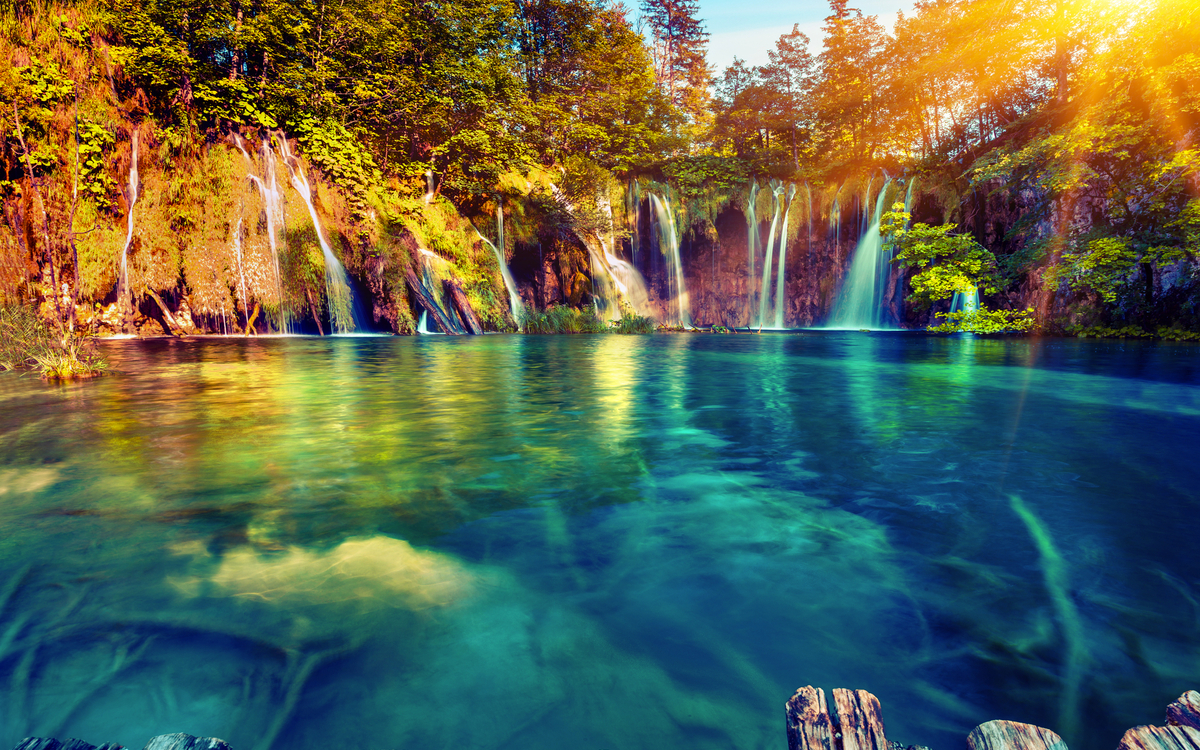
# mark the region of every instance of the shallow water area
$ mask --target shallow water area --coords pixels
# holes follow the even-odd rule
[[[1161,721],[1164,705],[1200,681],[1200,563],[1194,553],[1200,506],[1200,347],[1184,344],[780,331],[765,335],[210,338],[102,341],[114,374],[84,383],[48,384],[35,377],[0,372],[0,747],[37,734],[139,746],[151,735],[178,731],[227,739],[236,749],[410,747],[783,748],[783,703],[798,685],[865,688],[881,697],[889,739],[953,750],[977,723],[999,717],[1051,727],[1074,749],[1115,747],[1125,728]]]

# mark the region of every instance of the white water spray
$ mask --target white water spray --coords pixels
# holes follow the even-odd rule
[[[353,293],[344,268],[334,255],[324,235],[321,224],[313,203],[309,184],[297,159],[290,152],[285,138],[279,138],[279,146],[281,155],[289,171],[293,188],[300,194],[309,211],[324,258],[327,293],[331,324],[334,332],[339,334],[352,333],[355,329]]]
[[[886,193],[891,181],[887,180],[881,189],[876,200],[873,214],[865,232],[860,236],[853,258],[850,271],[844,283],[833,312],[832,323],[834,327],[863,329],[880,328],[883,289],[878,284],[880,264],[882,260],[882,240],[879,230]]]
[[[764,327],[767,316],[768,302],[771,295],[771,269],[773,261],[775,238],[775,231],[779,223],[782,202],[781,198],[784,191],[783,184],[777,180],[771,179],[770,186],[772,193],[773,215],[769,230],[765,252],[762,282],[760,287],[758,327]]]
[[[658,219],[660,244],[660,250],[668,262],[668,284],[671,295],[676,303],[676,315],[673,322],[680,326],[691,327],[689,303],[682,267],[675,220],[670,208],[670,204],[666,197],[652,194],[651,203]]]
[[[119,292],[119,296],[122,302],[131,298],[129,287],[127,262],[128,254],[133,239],[134,223],[134,208],[139,196],[138,154],[139,146],[139,132],[136,127],[131,134],[131,162],[128,185],[128,201],[127,236],[121,256]]]
[[[789,231],[789,216],[792,202],[796,192],[796,187],[794,183],[789,186],[787,196],[787,202],[783,210],[783,220],[781,232],[779,261],[778,266],[774,323],[774,328],[779,329],[784,328],[784,312],[786,308],[785,274],[787,246]]]

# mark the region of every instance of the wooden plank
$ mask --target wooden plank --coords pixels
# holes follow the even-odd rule
[[[841,735],[841,750],[891,750],[886,739],[880,704],[877,698],[867,690],[855,690],[835,688],[832,693],[836,710],[836,724]]]
[[[788,750],[834,750],[832,722],[828,710],[823,690],[809,686],[798,689],[794,695],[786,703],[786,715]]]
[[[1127,731],[1118,746],[1118,750],[1200,750],[1200,729],[1186,726],[1169,726],[1165,727],[1147,726],[1138,726]]]
[[[15,746],[14,750],[61,750],[63,744],[54,738],[43,738],[32,737],[25,738],[22,742]]]
[[[1181,695],[1179,699],[1168,706],[1166,713],[1166,721],[1168,725],[1183,726],[1200,729],[1200,693],[1195,690],[1190,690]]]
[[[1001,720],[993,720],[977,726],[967,737],[967,750],[1066,750],[1066,744],[1058,735],[1050,730],[1033,725]]]
[[[449,335],[454,335],[458,333],[455,327],[429,291],[423,285],[410,268],[406,272],[406,280],[411,291],[441,331]]]
[[[153,736],[143,750],[232,750],[229,745],[220,739],[205,737],[198,737],[181,733]]]
[[[480,321],[474,312],[464,292],[458,284],[450,279],[444,279],[443,285],[454,306],[466,327],[467,332],[473,335],[482,335],[484,331]]]

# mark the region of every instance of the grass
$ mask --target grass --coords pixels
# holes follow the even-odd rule
[[[653,333],[655,329],[655,322],[651,318],[634,314],[628,314],[619,321],[610,321],[610,331],[615,333],[624,334],[638,334]]]
[[[606,331],[606,326],[593,311],[554,305],[543,311],[525,309],[522,315],[522,330],[526,333],[598,333]]]
[[[105,360],[96,352],[90,335],[76,330],[57,331],[39,316],[35,307],[26,305],[0,307],[0,370],[37,369],[44,379],[76,379],[99,376],[107,367]]]

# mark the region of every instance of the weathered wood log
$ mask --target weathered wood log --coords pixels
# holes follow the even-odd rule
[[[836,726],[841,735],[841,750],[890,750],[890,745],[886,739],[880,704],[877,698],[867,690],[855,690],[835,688],[832,693],[836,710]]]
[[[187,332],[177,322],[162,299],[151,289],[148,286],[145,291],[158,306],[168,327],[168,333],[177,336],[186,336]]]
[[[474,335],[482,335],[484,331],[481,323],[471,307],[465,293],[457,283],[450,279],[445,279],[443,283],[445,289],[464,324],[468,333]]]
[[[154,736],[146,745],[143,750],[232,750],[229,745],[220,739],[205,737],[197,737],[181,733]]]
[[[980,725],[971,731],[967,739],[967,750],[1066,750],[1066,744],[1058,735],[1050,730],[1032,725],[1002,720],[993,720]]]
[[[64,741],[51,738],[26,738],[13,749],[16,750],[125,750],[122,746],[112,743],[96,746],[81,740],[70,738]]]
[[[1165,727],[1147,726],[1139,726],[1131,729],[1126,732],[1118,746],[1118,750],[1200,750],[1200,730],[1189,726],[1169,726]]]
[[[406,280],[410,289],[419,302],[441,331],[449,335],[454,335],[458,333],[455,327],[429,291],[425,287],[410,268],[406,273]]]
[[[832,722],[828,710],[823,690],[809,686],[798,689],[794,695],[786,702],[786,714],[788,750],[834,750]]]
[[[1179,699],[1168,706],[1166,713],[1166,721],[1167,725],[1190,727],[1200,729],[1200,693],[1195,690],[1190,690],[1181,695]]]

